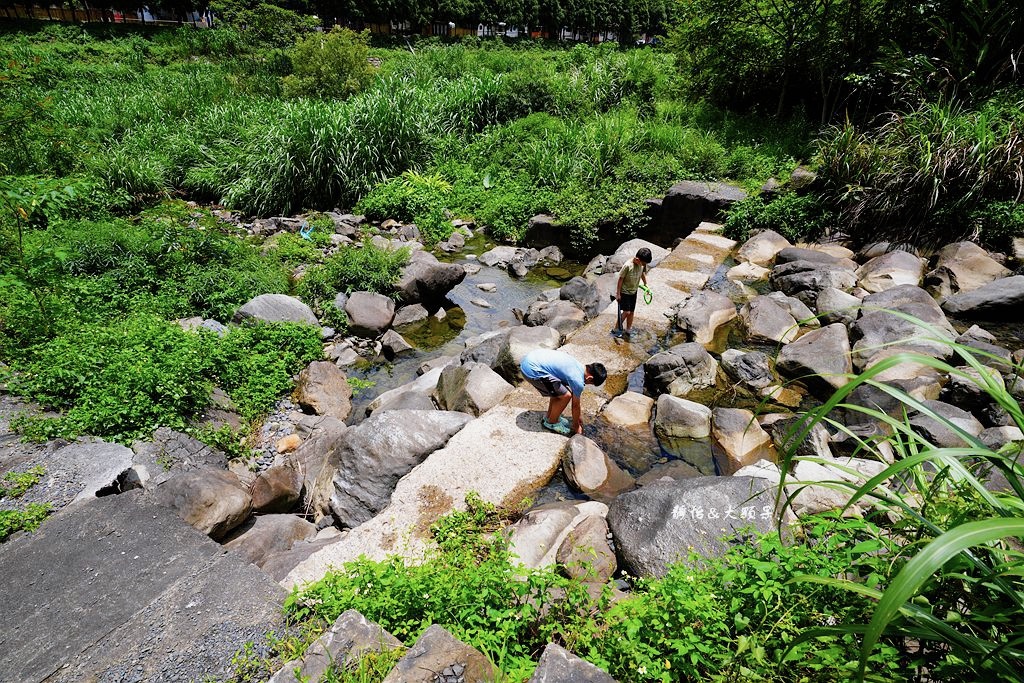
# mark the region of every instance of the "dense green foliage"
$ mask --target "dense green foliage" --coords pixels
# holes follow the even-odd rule
[[[864,129],[848,124],[827,131],[820,146],[819,156],[827,192],[843,214],[845,232],[855,244],[883,241],[914,243],[932,247],[981,234],[988,245],[1005,248],[1009,230],[1020,234],[1020,222],[1014,223],[1010,204],[1018,203],[1024,191],[1024,92],[980,103],[976,108],[968,108],[964,102],[925,102],[907,112],[886,114],[877,125]]]
[[[291,58],[294,71],[283,79],[284,93],[291,97],[310,96],[343,98],[363,90],[373,78],[374,69],[368,61],[369,51],[367,33],[359,34],[345,28],[336,28],[326,33],[313,33],[298,40],[294,47]]]
[[[279,324],[236,328],[221,339],[211,333],[192,333],[152,315],[137,312],[114,322],[85,324],[32,349],[31,360],[15,366],[22,372],[11,381],[11,389],[37,402],[63,411],[58,418],[30,417],[21,420],[21,428],[32,438],[72,437],[83,434],[109,437],[124,442],[149,436],[159,425],[182,429],[206,406],[214,384],[228,392],[244,417],[252,418],[269,409],[274,400],[289,390],[292,375],[323,353],[317,328]]]
[[[828,638],[788,648],[805,628],[864,616],[869,602],[835,587],[796,585],[790,579],[808,572],[832,577],[846,572],[868,576],[878,570],[870,552],[880,543],[864,544],[850,538],[874,533],[870,524],[822,519],[809,520],[803,542],[781,543],[777,534],[742,539],[723,560],[701,560],[699,567],[677,565],[662,579],[636,581],[628,598],[611,603],[609,592],[589,597],[583,583],[565,578],[552,570],[514,569],[505,535],[491,531],[500,526],[489,506],[470,496],[467,512],[452,513],[433,528],[439,551],[422,564],[407,567],[399,559],[354,562],[287,600],[292,619],[329,625],[344,609],[356,609],[410,645],[430,623],[441,624],[457,637],[486,653],[514,681],[528,678],[544,645],[555,641],[604,668],[619,681],[661,681],[721,679],[798,680],[803,676],[816,680],[842,680],[853,670],[857,641],[851,637]],[[879,673],[897,679],[899,663],[887,646],[871,659]]]
[[[808,194],[800,195],[790,191],[766,200],[762,195],[755,195],[739,202],[731,209],[724,226],[726,235],[739,241],[745,240],[759,230],[773,230],[792,242],[809,241],[833,231],[838,219],[817,196]]]
[[[6,238],[0,251],[0,354],[9,365],[11,389],[62,413],[56,418],[30,417],[17,422],[26,435],[36,438],[88,434],[126,441],[149,435],[158,425],[185,429],[206,406],[213,386],[226,390],[244,418],[255,419],[291,388],[291,376],[323,354],[318,328],[288,325],[258,325],[233,328],[224,336],[186,331],[170,320],[196,316],[229,321],[241,304],[262,293],[292,293],[289,271],[297,262],[314,263],[324,257],[319,247],[329,241],[321,218],[310,218],[320,229],[311,242],[286,234],[263,252],[207,211],[178,202],[164,202],[132,218],[104,217],[78,218],[84,190],[34,178],[5,178],[5,212],[0,218],[0,228]],[[299,289],[315,303],[351,288],[389,292],[406,254],[386,252],[368,244],[339,250],[322,266],[313,268]]]
[[[484,46],[426,44],[416,51],[375,49],[382,64],[373,82],[347,100],[281,99],[282,84],[301,77],[301,50],[256,55],[229,29],[198,31],[187,28],[149,40],[139,37],[99,40],[81,29],[63,28],[32,36],[13,34],[0,50],[0,57],[20,64],[18,78],[1,86],[15,99],[45,103],[19,136],[1,139],[0,157],[10,173],[53,177],[84,176],[122,204],[178,191],[262,215],[353,206],[360,198],[383,210],[396,200],[371,197],[381,184],[410,170],[452,188],[427,211],[414,212],[428,237],[443,237],[447,215],[474,217],[503,238],[522,239],[528,217],[544,211],[561,220],[572,242],[585,246],[601,228],[634,231],[642,224],[643,199],[663,193],[676,179],[731,177],[754,187],[809,155],[806,129],[800,124],[766,126],[759,120],[730,116],[704,106],[678,103],[671,56],[651,49],[619,51],[610,46],[525,50],[489,42]],[[301,43],[310,46],[335,34],[331,33]]]

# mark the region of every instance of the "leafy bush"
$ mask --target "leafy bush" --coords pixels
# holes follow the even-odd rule
[[[404,248],[394,251],[383,249],[374,245],[367,239],[359,247],[343,247],[321,265],[310,268],[298,284],[298,294],[316,310],[325,313],[333,309],[333,300],[339,292],[369,291],[386,294],[391,294],[403,267],[409,259],[409,250]]]
[[[399,176],[378,185],[359,202],[357,210],[366,214],[368,218],[375,220],[392,219],[415,222],[425,242],[431,244],[447,239],[451,235],[452,225],[444,214],[445,207],[451,203],[452,186],[439,175],[424,175],[410,171],[406,171]]]
[[[292,97],[331,97],[344,98],[361,91],[370,83],[374,75],[374,68],[369,62],[368,31],[358,33],[346,28],[337,27],[326,33],[317,32],[301,37],[292,49],[291,60],[294,72],[283,79],[285,95]]]
[[[1017,201],[999,201],[988,203],[974,211],[972,215],[972,222],[978,226],[979,236],[979,241],[988,248],[1006,253],[1012,253],[1014,237],[1024,237],[1024,204]]]
[[[12,379],[10,389],[43,405],[62,411],[59,417],[26,417],[17,422],[20,429],[32,439],[71,438],[84,434],[107,437],[123,442],[149,437],[158,426],[182,429],[207,405],[211,389],[216,383],[228,392],[244,417],[251,419],[270,408],[275,400],[290,388],[292,376],[310,362],[323,357],[318,329],[308,326],[262,324],[236,328],[222,339],[210,333],[194,334],[152,315],[134,314],[119,322],[88,324],[58,336],[34,349],[31,359],[13,366],[18,372]]]
[[[0,510],[0,542],[4,541],[13,534],[20,531],[31,532],[38,528],[39,526],[52,511],[52,505],[44,503],[30,503],[22,510]]]
[[[805,539],[783,544],[776,533],[752,537],[736,545],[720,560],[692,557],[689,564],[673,565],[664,578],[639,581],[632,595],[614,605],[598,621],[597,637],[586,643],[588,658],[620,680],[653,681],[698,680],[844,680],[856,669],[850,658],[857,650],[857,639],[849,634],[829,639],[797,641],[808,629],[862,617],[870,607],[868,601],[831,586],[794,583],[793,578],[807,575],[827,577],[862,574],[868,576],[879,569],[871,554],[882,542],[861,543],[861,537],[876,538],[874,526],[858,520],[842,521],[827,517],[811,517],[804,520]],[[889,647],[870,658],[875,674],[885,680],[898,680],[900,668]]]
[[[755,232],[768,229],[776,232],[793,242],[806,240],[811,241],[825,237],[833,230],[835,218],[818,197],[787,192],[767,201],[759,195],[752,196],[733,205],[725,222],[725,235],[742,242],[747,239]]]
[[[311,362],[323,359],[323,349],[319,329],[313,326],[284,323],[260,323],[232,328],[230,333],[221,339],[211,335],[203,335],[211,365],[211,376],[220,387],[226,390],[244,418],[252,419],[268,411],[279,398],[291,389],[293,376]]]
[[[44,405],[64,412],[57,418],[31,417],[19,422],[26,435],[34,439],[69,438],[84,434],[113,438],[125,442],[138,438],[148,438],[158,426],[184,429],[187,419],[205,407],[212,387],[203,345],[198,337],[186,332],[176,325],[148,315],[135,315],[119,323],[86,325],[70,334],[58,337],[43,344],[12,382],[12,390]]]
[[[395,557],[379,562],[357,560],[288,598],[285,605],[291,619],[325,628],[345,609],[356,609],[409,645],[432,623],[443,625],[458,638],[489,654],[511,680],[527,680],[545,643],[557,642],[625,681],[738,680],[840,680],[855,670],[856,637],[844,636],[791,645],[806,629],[865,615],[869,601],[832,586],[797,584],[792,579],[810,572],[823,576],[876,572],[875,543],[859,543],[859,536],[876,533],[870,524],[824,517],[808,519],[803,542],[781,543],[777,534],[745,538],[720,560],[701,559],[698,566],[676,565],[663,579],[637,580],[630,595],[611,604],[609,592],[588,598],[584,584],[558,576],[553,570],[514,569],[502,523],[493,508],[474,496],[467,496],[467,510],[444,517],[432,529],[438,549],[421,564],[407,566]],[[898,680],[900,663],[888,648],[871,659],[880,676]]]
[[[968,109],[960,101],[925,103],[908,112],[892,112],[884,116],[879,124],[861,129],[851,124],[832,129],[819,141],[820,174],[828,186],[827,201],[837,206],[844,216],[844,227],[854,244],[885,241],[933,247],[971,237],[976,227],[970,216],[976,208],[994,201],[1014,201],[1024,193],[1024,137],[1019,133],[1024,123],[1024,106],[1012,98],[996,98],[976,109]]]

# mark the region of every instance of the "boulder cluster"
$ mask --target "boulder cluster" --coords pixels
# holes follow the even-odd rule
[[[863,482],[879,473],[896,454],[881,447],[872,459],[859,444],[890,433],[882,414],[906,420],[936,447],[962,447],[970,437],[994,449],[1024,439],[1005,409],[980,387],[994,385],[1024,399],[1023,349],[992,332],[1024,316],[1024,276],[1013,274],[1014,261],[964,241],[927,255],[876,245],[857,253],[837,244],[794,244],[768,230],[741,244],[704,287],[691,292],[667,312],[674,333],[640,363],[642,388],[605,398],[594,424],[616,434],[621,453],[581,434],[568,439],[561,457],[561,474],[580,499],[537,506],[511,528],[513,552],[525,567],[557,566],[598,590],[621,571],[634,576],[662,576],[672,562],[724,553],[729,532],[774,530],[782,518],[835,509],[854,515],[863,512],[829,481]],[[361,354],[393,358],[413,348],[397,330],[444,310],[445,295],[477,264],[446,264],[421,248],[415,248],[392,297],[368,292],[341,293],[333,304],[347,313],[351,339],[325,333],[326,359],[311,364],[296,377],[289,432],[276,441],[271,458],[250,469],[188,436],[165,428],[131,449],[107,444],[73,444],[56,451],[53,460],[82,471],[67,476],[89,483],[82,495],[139,488],[192,525],[250,560],[280,582],[315,552],[372,519],[389,505],[396,483],[477,418],[503,403],[520,381],[518,363],[532,348],[555,348],[608,308],[618,270],[642,245],[652,249],[656,268],[671,252],[642,240],[630,240],[610,255],[593,258],[582,275],[542,294],[516,315],[522,323],[469,338],[460,354],[426,360],[415,380],[376,397],[355,421],[345,367]],[[357,614],[347,612],[298,667],[286,667],[274,681],[303,680],[328,661],[394,645],[394,639]],[[397,666],[429,667],[445,680],[463,680],[466,670],[490,664],[433,626]],[[316,314],[298,300],[282,295],[262,295],[240,308],[236,319],[287,320],[319,325]],[[498,247],[477,258],[521,278],[533,267],[558,268],[559,251]],[[851,391],[837,420],[843,429],[818,424],[806,430],[801,408],[823,402],[855,374],[871,370],[875,381]],[[562,650],[551,649],[540,666],[579,668],[577,680],[608,680]],[[409,225],[380,225],[382,246],[419,243]],[[335,216],[335,245],[347,244],[364,224],[359,217]],[[786,474],[788,506],[779,501],[780,453],[802,455]],[[660,452],[666,457],[650,471],[631,459],[631,450]],[[253,224],[254,235],[294,227],[279,222]],[[459,251],[466,236],[458,231],[440,249]],[[188,320],[182,325],[223,331],[216,321]],[[912,406],[895,399],[887,386],[913,398]]]

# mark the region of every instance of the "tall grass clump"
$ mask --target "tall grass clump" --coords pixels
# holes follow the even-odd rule
[[[918,680],[1019,680],[1024,653],[1024,551],[1024,468],[1021,463],[1021,441],[991,449],[982,439],[903,390],[878,380],[878,375],[901,363],[917,363],[976,385],[984,404],[997,412],[1002,423],[1024,429],[1024,412],[1004,380],[1017,381],[1022,369],[990,354],[945,340],[951,361],[915,353],[898,353],[877,363],[837,391],[823,406],[811,412],[803,432],[822,422],[858,442],[858,456],[890,463],[878,475],[857,483],[837,481],[828,485],[849,495],[849,505],[870,505],[887,542],[873,546],[883,570],[870,581],[809,575],[803,581],[842,589],[871,598],[875,604],[870,618],[806,632],[801,641],[824,635],[856,636],[861,641],[857,678],[863,681],[880,646],[896,647],[907,671]],[[860,387],[869,387],[896,399],[898,408],[885,412],[849,401],[850,394]],[[878,423],[886,436],[870,440],[856,435],[841,411]],[[941,431],[954,437],[958,445],[936,443],[934,434]],[[796,458],[790,452],[781,466],[785,472]],[[936,429],[921,429],[924,420]]]
[[[835,203],[844,214],[848,237],[856,244],[885,241],[931,247],[975,236],[979,227],[971,218],[971,213],[991,202],[1018,201],[1024,194],[1024,101],[1004,97],[993,99],[977,109],[964,108],[956,99],[924,103],[905,113],[893,112],[884,115],[876,125],[865,129],[849,124],[830,129],[819,142],[820,173],[828,185],[828,200]]]

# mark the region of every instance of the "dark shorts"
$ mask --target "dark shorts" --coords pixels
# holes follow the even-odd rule
[[[538,378],[525,378],[527,382],[539,391],[542,396],[547,397],[555,397],[562,396],[569,393],[569,388],[559,379],[553,376],[547,375]]]
[[[637,299],[637,293],[628,294],[622,291],[620,298],[619,307],[622,312],[634,312],[636,307]]]

